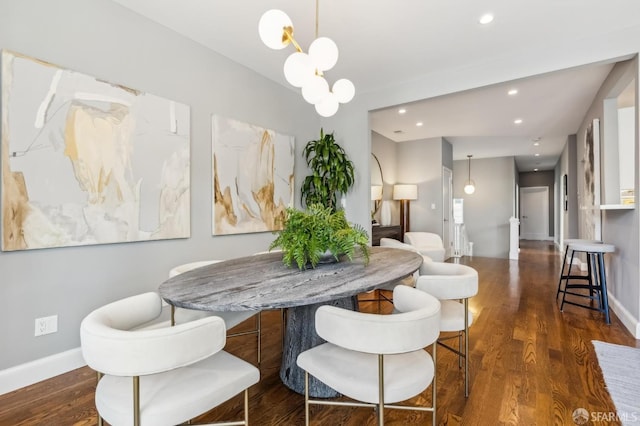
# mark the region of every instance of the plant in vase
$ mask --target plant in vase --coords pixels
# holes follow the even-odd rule
[[[354,183],[355,179],[354,167],[343,148],[336,142],[332,132],[325,134],[321,128],[320,139],[309,141],[303,151],[303,155],[313,174],[304,178],[301,189],[301,198],[303,205],[310,206],[314,204],[320,204],[334,211],[338,210],[337,193],[346,194]]]
[[[361,226],[349,224],[343,211],[332,211],[331,207],[326,207],[319,204],[311,204],[306,211],[291,208],[287,208],[284,226],[282,230],[277,233],[277,237],[270,245],[269,250],[277,247],[281,248],[283,253],[283,263],[289,267],[295,262],[300,270],[310,266],[314,268],[324,260],[339,261],[341,256],[346,256],[351,262],[357,248],[361,251],[366,265],[369,260],[368,234]]]

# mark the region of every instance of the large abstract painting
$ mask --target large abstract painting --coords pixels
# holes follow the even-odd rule
[[[51,64],[7,51],[2,51],[2,113],[1,156],[2,176],[1,185],[2,247],[5,251],[190,237],[190,112],[188,106],[129,88],[106,82],[84,74],[60,68]]]
[[[242,122],[213,115],[212,121],[213,183],[213,193],[212,226],[214,235],[221,235],[281,230],[286,208],[293,204],[294,178],[294,138],[277,132]]]
[[[584,153],[582,162],[584,165],[584,180],[581,203],[580,203],[582,219],[581,224],[582,228],[580,234],[582,239],[597,240],[601,239],[601,219],[599,207],[600,203],[600,135],[599,119],[594,119],[588,126],[585,133]]]

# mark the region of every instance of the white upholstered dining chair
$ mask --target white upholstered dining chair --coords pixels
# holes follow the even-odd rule
[[[452,336],[439,338],[439,344],[459,355],[459,366],[464,359],[464,389],[465,397],[469,396],[469,361],[468,357],[469,347],[469,328],[473,322],[473,315],[468,306],[469,299],[478,293],[478,275],[476,270],[468,266],[460,264],[436,262],[429,262],[423,269],[424,275],[419,276],[416,283],[416,289],[429,293],[439,299],[442,305],[440,326],[441,332],[456,332],[458,340],[458,350],[442,342]],[[464,333],[464,342],[462,339]]]
[[[358,312],[327,305],[317,308],[315,319],[316,332],[328,342],[302,352],[297,359],[297,365],[305,371],[305,424],[309,425],[309,404],[367,406],[376,407],[379,425],[384,425],[384,409],[397,408],[432,412],[434,425],[436,417],[436,387],[435,375],[436,341],[439,335],[440,317],[440,302],[434,297],[408,286],[397,286],[394,290],[394,304],[397,314],[383,315]],[[342,394],[359,402],[337,402],[325,400],[314,400],[309,398],[309,383],[310,375]],[[432,406],[427,406],[392,405],[420,394],[432,385]],[[432,355],[423,349],[432,344]]]
[[[82,354],[87,364],[99,373],[100,378],[95,391],[95,403],[101,425],[103,417],[110,425],[156,426],[181,424],[206,412],[237,395],[244,392],[244,420],[227,424],[248,425],[248,388],[259,381],[259,370],[252,365],[222,350],[226,340],[226,331],[224,322],[220,317],[211,316],[178,325],[135,330],[140,325],[151,322],[160,316],[163,302],[157,293],[149,292],[120,300],[97,309],[85,317],[81,324],[80,331]]]
[[[381,310],[380,302],[384,301],[386,302],[393,303],[393,299],[384,292],[392,292],[397,285],[404,285],[414,287],[417,279],[421,272],[423,265],[415,273],[400,280],[396,281],[367,293],[375,293],[374,298],[362,298],[358,300],[361,302],[378,302],[378,314]],[[386,238],[384,237],[380,239],[380,247],[393,248],[405,250],[417,253],[421,255],[424,263],[433,261],[427,256],[422,254],[414,247],[410,245],[391,238]]]
[[[255,328],[247,331],[227,333],[227,337],[234,337],[255,334],[257,342],[257,362],[259,366],[261,362],[261,315],[260,311],[202,311],[175,307],[171,306],[171,324],[179,324],[210,316],[217,316],[223,319],[228,330],[233,328],[243,322],[254,316],[255,316]],[[221,262],[221,260],[210,260],[206,261],[199,261],[182,264],[171,269],[169,273],[170,278],[195,269],[216,263]]]
[[[437,234],[428,232],[412,231],[410,232],[405,232],[404,237],[404,242],[411,245],[417,249],[420,253],[429,257],[436,262],[444,262],[446,252],[441,237]]]

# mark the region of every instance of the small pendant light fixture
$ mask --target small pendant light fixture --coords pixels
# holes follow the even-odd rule
[[[465,193],[470,195],[474,193],[475,191],[475,182],[471,179],[470,174],[470,163],[472,156],[473,155],[467,155],[468,159],[468,179],[465,183],[464,187],[464,191]]]

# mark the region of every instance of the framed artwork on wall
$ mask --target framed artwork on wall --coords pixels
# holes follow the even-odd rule
[[[589,124],[585,132],[583,163],[584,165],[584,175],[581,207],[582,219],[582,233],[584,239],[597,240],[601,240],[601,216],[599,208],[600,204],[600,124],[599,119],[594,119]]]
[[[564,211],[568,211],[568,178],[567,174],[563,174],[563,190],[562,195],[563,193],[563,199]]]
[[[212,235],[223,235],[275,231],[282,229],[287,207],[292,206],[294,197],[294,138],[271,130],[239,121],[214,115],[212,119],[212,158],[213,180]]]
[[[187,105],[103,80],[5,50],[2,54],[2,87],[1,182],[2,250],[7,251],[179,238],[190,237],[190,111]]]

